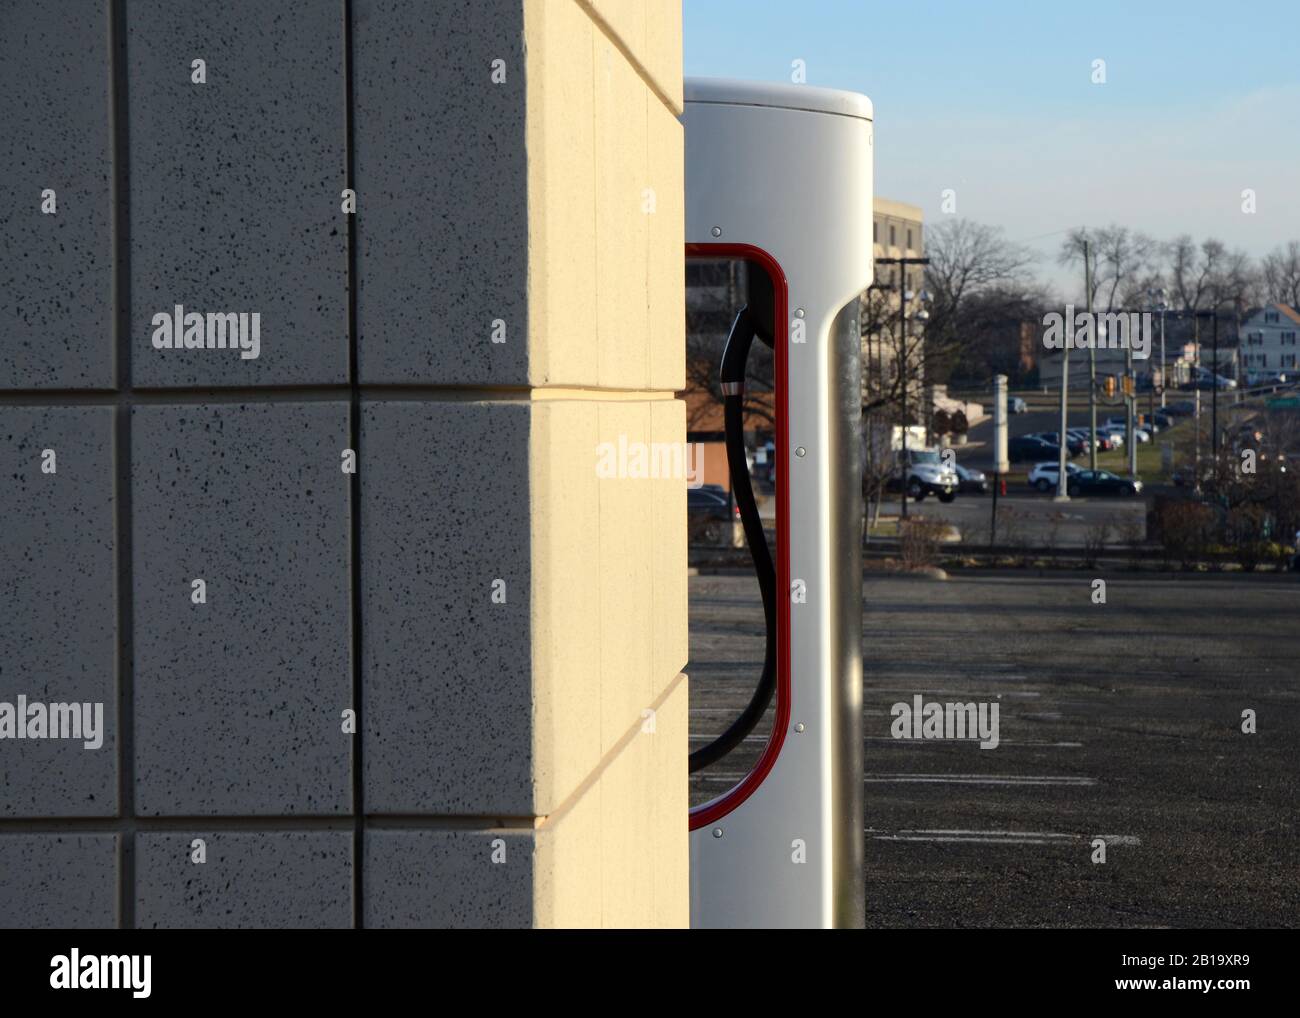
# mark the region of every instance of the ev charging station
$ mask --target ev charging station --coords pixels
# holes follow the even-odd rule
[[[864,95],[807,86],[688,78],[685,90],[686,257],[743,259],[763,294],[737,315],[722,367],[732,479],[743,516],[753,502],[745,463],[731,425],[739,420],[744,364],[753,337],[773,347],[775,380],[776,544],[770,560],[755,509],[745,528],[761,585],[765,569],[775,574],[768,597],[769,660],[749,712],[749,728],[775,696],[774,727],[757,763],[736,786],[690,812],[691,922],[694,927],[855,927],[864,924],[861,620],[860,353],[858,297],[872,281],[872,104]]]

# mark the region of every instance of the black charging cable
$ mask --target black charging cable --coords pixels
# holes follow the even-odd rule
[[[744,447],[744,381],[749,354],[755,337],[771,346],[771,338],[761,333],[761,326],[745,305],[737,314],[728,337],[721,362],[720,379],[724,400],[725,442],[732,488],[740,514],[747,544],[760,588],[766,623],[766,645],[762,675],[749,703],[739,717],[716,739],[689,755],[689,771],[693,773],[724,757],[752,732],[770,705],[776,686],[776,582],[775,569],[753,493]]]

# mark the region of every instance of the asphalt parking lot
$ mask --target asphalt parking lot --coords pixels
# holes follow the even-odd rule
[[[948,582],[871,575],[864,584],[864,669],[867,925],[873,927],[1293,927],[1300,924],[1300,625],[1300,585],[1285,576],[1108,576],[1106,605],[1091,603],[1091,576],[958,575]],[[691,709],[693,748],[723,727],[745,701],[762,661],[762,621],[754,580],[740,575],[691,579]],[[973,742],[893,739],[891,706],[919,694],[932,700],[999,703],[1000,743],[983,751]],[[763,746],[761,732],[734,754],[692,778],[692,802],[711,799],[746,771]],[[1242,710],[1256,711],[1257,734],[1242,734]],[[1106,841],[1106,863],[1092,862],[1097,837]]]

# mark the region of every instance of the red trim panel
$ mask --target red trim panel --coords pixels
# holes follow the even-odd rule
[[[788,366],[788,284],[781,266],[769,253],[753,245],[728,243],[687,243],[686,258],[740,258],[758,263],[767,271],[773,283],[775,300],[775,407],[776,417],[777,505],[777,703],[772,732],[762,754],[752,770],[735,786],[720,796],[691,810],[689,814],[689,828],[694,830],[717,821],[738,807],[756,790],[773,768],[785,740],[791,716],[789,519]]]

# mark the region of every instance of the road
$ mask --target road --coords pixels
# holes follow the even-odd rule
[[[1092,604],[1090,577],[959,576],[949,582],[871,576],[865,584],[864,684],[867,924],[873,927],[1275,927],[1300,925],[1300,755],[1299,584],[1266,577],[1111,577],[1105,606]],[[724,726],[746,699],[761,663],[762,627],[756,588],[748,576],[700,576],[691,580],[691,711],[693,747]],[[987,751],[970,742],[894,740],[891,707],[918,694],[928,699],[1000,704],[1000,745]],[[740,751],[692,778],[692,802],[714,797],[744,773],[762,747],[756,735]],[[1241,713],[1256,710],[1258,734],[1242,734]],[[1092,862],[1096,838],[1106,841],[1106,863]]]

